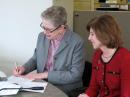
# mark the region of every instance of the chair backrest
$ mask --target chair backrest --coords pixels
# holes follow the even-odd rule
[[[83,82],[83,86],[88,87],[90,82],[92,70],[92,64],[90,62],[86,61],[85,62],[85,66],[82,78]]]
[[[86,61],[85,62],[85,66],[82,78],[83,83],[83,87],[79,88],[77,88],[71,91],[68,97],[78,97],[79,94],[84,93],[86,89],[89,85],[90,80],[91,78],[92,66],[90,62]]]

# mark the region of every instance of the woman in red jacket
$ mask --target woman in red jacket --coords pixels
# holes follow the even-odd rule
[[[87,29],[90,33],[88,38],[92,45],[95,50],[95,51],[92,62],[92,75],[90,84],[88,88],[84,94],[80,94],[78,97],[120,97],[130,97],[130,51],[123,47],[122,46],[121,31],[115,19],[110,15],[105,14],[98,17],[94,18],[88,23],[87,28]]]

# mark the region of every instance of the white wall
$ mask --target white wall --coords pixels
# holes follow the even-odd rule
[[[39,25],[40,25],[41,20],[40,15],[43,10],[52,5],[52,0],[0,0],[0,62],[7,61],[12,62],[16,61],[20,63],[23,63],[27,61],[32,55],[35,48],[36,44],[37,37],[39,32],[42,30]]]

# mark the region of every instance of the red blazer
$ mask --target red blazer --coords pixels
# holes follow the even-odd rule
[[[97,95],[100,95],[100,97],[130,97],[130,51],[124,48],[118,48],[118,49],[112,57],[110,61],[106,63],[103,62],[101,58],[101,54],[102,54],[101,50],[97,50],[94,55],[93,60],[92,71],[92,75],[90,85],[88,89],[86,90],[86,94],[90,97],[97,97]]]

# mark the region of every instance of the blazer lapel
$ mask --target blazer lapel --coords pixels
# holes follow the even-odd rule
[[[55,54],[55,55],[59,53],[68,45],[67,41],[63,41],[62,43],[61,41],[61,44],[57,50]]]
[[[56,55],[62,51],[63,49],[64,51],[65,46],[66,48],[69,43],[68,42],[71,36],[71,32],[70,31],[66,31],[60,44],[60,45],[55,54]]]
[[[42,59],[41,65],[44,67],[42,67],[43,71],[42,69],[43,72],[47,59],[48,55],[48,51],[50,43],[50,40],[46,39],[45,38],[45,42],[43,42],[43,49],[42,47],[43,53],[41,57]]]

